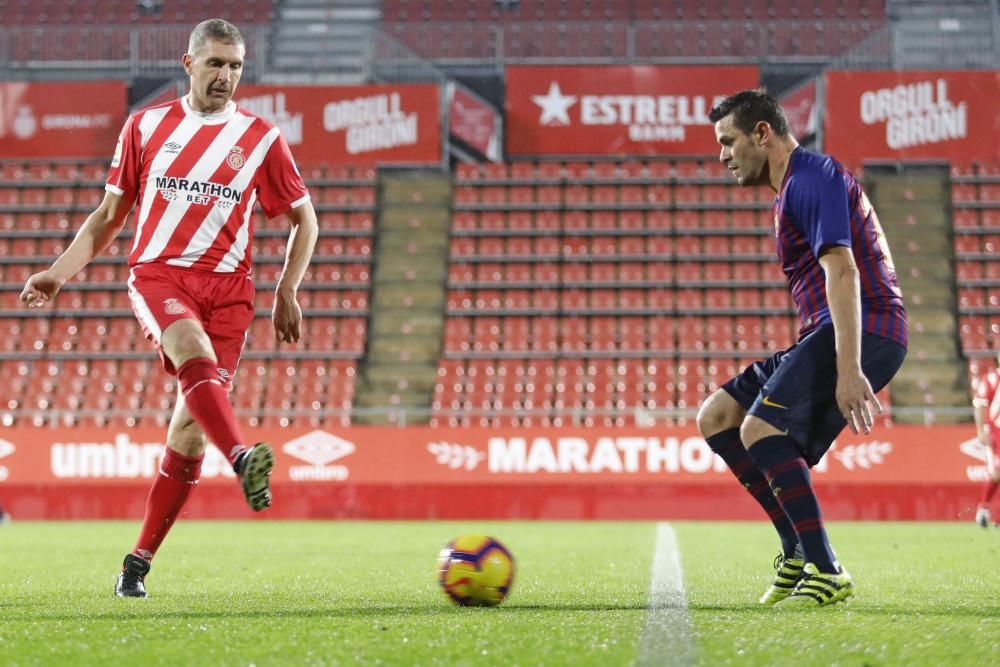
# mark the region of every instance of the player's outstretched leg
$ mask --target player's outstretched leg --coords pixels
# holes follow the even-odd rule
[[[235,465],[248,505],[255,511],[261,511],[271,505],[271,493],[269,485],[270,476],[275,462],[273,451],[268,443],[260,442],[242,453],[238,458]]]
[[[189,359],[178,368],[177,375],[179,384],[186,408],[194,420],[209,439],[235,467],[237,458],[247,450],[243,444],[242,436],[226,389],[219,375],[218,363],[213,359],[204,357]]]
[[[133,597],[144,598],[148,596],[144,586],[144,580],[150,569],[150,563],[144,559],[131,553],[125,556],[122,569],[117,579],[115,589],[115,595],[119,597]]]

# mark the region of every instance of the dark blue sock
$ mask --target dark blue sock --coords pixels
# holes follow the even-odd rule
[[[743,486],[754,498],[767,514],[779,535],[784,556],[793,557],[798,543],[798,538],[788,517],[775,498],[767,481],[759,469],[751,459],[740,438],[738,428],[732,428],[708,437],[706,441],[712,451],[720,456]]]
[[[764,437],[752,445],[747,452],[768,481],[776,499],[792,523],[807,562],[813,563],[821,572],[835,573],[840,571],[827,536],[806,463],[790,438],[784,435]]]

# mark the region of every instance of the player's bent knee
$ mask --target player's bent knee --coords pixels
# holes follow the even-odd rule
[[[164,351],[175,367],[179,367],[191,359],[200,358],[208,358],[215,361],[216,357],[211,341],[206,332],[196,323],[190,320],[181,320],[167,327],[161,338],[161,344]]]
[[[701,406],[696,418],[697,427],[702,436],[707,438],[728,429],[739,427],[745,415],[744,409],[725,391],[720,389],[713,393]]]
[[[782,431],[758,417],[747,415],[740,426],[740,436],[744,446],[748,448],[763,438],[778,435],[782,435]]]
[[[177,429],[171,429],[168,435],[168,446],[175,451],[186,456],[198,456],[204,453],[207,447],[207,438],[198,426],[193,421],[191,424]]]

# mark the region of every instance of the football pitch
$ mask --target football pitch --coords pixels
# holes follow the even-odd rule
[[[14,522],[0,529],[0,665],[631,665],[996,665],[1000,652],[1000,530],[976,528],[972,523],[828,523],[837,554],[854,577],[857,596],[833,608],[791,612],[760,606],[756,600],[770,582],[777,541],[767,523],[672,522],[668,525],[639,522],[179,522],[161,550],[147,579],[148,600],[112,598],[116,572],[138,529],[138,522]],[[467,532],[486,532],[505,542],[518,562],[511,596],[498,608],[458,608],[449,602],[436,583],[436,554],[451,538]],[[678,597],[677,569],[679,559],[685,598]]]

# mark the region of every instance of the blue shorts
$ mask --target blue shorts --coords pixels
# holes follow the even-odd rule
[[[795,443],[811,468],[819,461],[845,426],[846,422],[837,405],[835,397],[837,378],[834,329],[832,325],[824,325],[811,332],[791,347],[769,358],[752,364],[722,387],[730,395],[750,414],[787,433]],[[872,334],[862,332],[861,349],[862,370],[875,392],[881,390],[893,377],[901,366],[907,349],[893,340]]]

